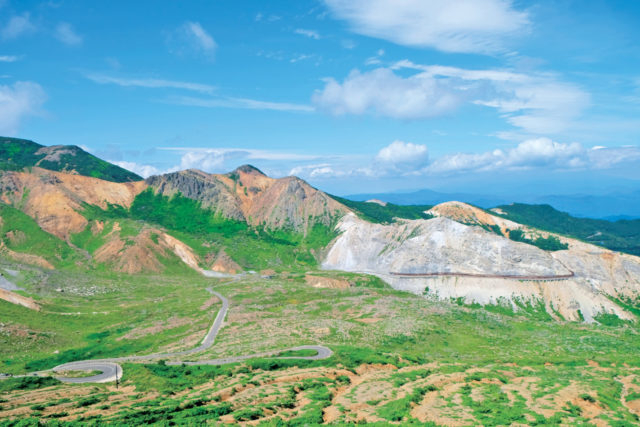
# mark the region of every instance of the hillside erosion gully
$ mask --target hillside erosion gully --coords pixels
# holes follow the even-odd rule
[[[123,370],[119,362],[138,362],[172,358],[195,354],[209,349],[214,343],[216,337],[222,327],[229,308],[229,301],[224,296],[210,288],[206,288],[208,292],[221,300],[222,305],[211,327],[199,346],[188,350],[175,352],[101,359],[76,361],[63,364],[46,371],[39,371],[20,376],[1,375],[0,379],[23,377],[29,376],[34,377],[46,375],[51,372],[58,373],[66,371],[99,372],[95,375],[84,377],[69,377],[55,376],[58,380],[67,383],[99,383],[112,382],[122,378]],[[247,355],[199,361],[175,361],[167,362],[168,365],[218,365],[234,363],[253,358],[276,356],[275,358],[282,359],[317,360],[329,358],[333,353],[329,348],[318,345],[305,345],[296,347]],[[298,351],[301,350],[315,350],[318,354],[311,356],[303,356],[277,357],[277,354],[287,351]]]

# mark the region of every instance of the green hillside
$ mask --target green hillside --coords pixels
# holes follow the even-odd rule
[[[141,181],[143,178],[120,167],[100,159],[75,146],[56,146],[46,147],[29,140],[5,137],[0,137],[0,170],[19,170],[35,166],[54,171],[74,171],[78,174],[115,182]]]
[[[613,250],[636,255],[640,255],[640,220],[621,220],[614,222],[585,218],[577,218],[555,209],[549,205],[532,205],[515,203],[510,205],[499,206],[498,208],[507,214],[504,217],[516,222],[544,230],[573,237],[597,245]]]
[[[388,202],[385,206],[376,203],[370,202],[354,201],[340,197],[331,195],[332,198],[355,211],[360,217],[368,221],[376,223],[389,223],[393,222],[394,218],[413,219],[428,219],[433,217],[425,212],[434,206],[427,205],[396,205]]]
[[[0,202],[0,240],[11,250],[21,253],[40,256],[52,264],[57,267],[73,267],[74,263],[79,257],[67,243],[60,239],[42,230],[32,218],[19,210]]]

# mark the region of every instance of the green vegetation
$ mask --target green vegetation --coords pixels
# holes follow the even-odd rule
[[[498,206],[502,211],[506,213],[505,217],[513,221],[548,231],[569,236],[613,250],[636,255],[640,255],[640,220],[622,220],[614,222],[585,218],[577,218],[563,212],[558,211],[548,205],[531,205],[515,203],[510,205]]]
[[[355,211],[360,217],[368,221],[376,223],[390,223],[394,221],[394,218],[413,219],[430,219],[432,216],[424,212],[433,206],[427,205],[396,205],[388,202],[385,206],[375,203],[354,201],[336,196],[330,196],[334,199]]]
[[[10,249],[17,252],[40,256],[55,266],[60,267],[72,267],[79,257],[64,241],[42,230],[33,219],[19,210],[8,205],[0,203],[0,240]]]
[[[434,301],[368,282],[365,275],[341,275],[344,279],[361,284],[344,289],[311,288],[304,280],[304,273],[281,274],[268,281],[250,275],[234,282],[214,281],[213,287],[231,299],[234,313],[210,350],[190,357],[195,360],[254,353],[320,342],[335,352],[325,361],[266,358],[219,366],[172,365],[168,363],[125,364],[122,391],[110,385],[55,385],[61,392],[69,387],[86,387],[67,402],[27,400],[29,415],[50,421],[64,412],[81,424],[162,424],[196,425],[205,421],[257,421],[276,426],[314,425],[321,422],[329,405],[338,414],[337,425],[358,421],[344,402],[356,403],[364,394],[369,411],[391,423],[430,425],[417,419],[413,410],[428,397],[439,400],[438,407],[463,424],[506,425],[514,423],[571,424],[591,422],[574,399],[606,409],[599,418],[613,424],[632,424],[638,422],[622,403],[622,387],[618,379],[635,373],[626,367],[640,365],[640,342],[637,324],[626,322],[620,325],[560,323],[543,316],[537,304],[516,302],[517,311],[504,307],[493,312],[462,304]],[[31,345],[18,344],[21,338],[0,334],[0,349],[5,356],[0,371],[24,372],[25,365],[48,367],[67,358],[149,353],[194,335],[197,343],[215,315],[215,308],[204,312],[199,309],[208,296],[202,289],[212,281],[200,278],[111,275],[101,279],[100,287],[108,292],[90,298],[68,294],[52,297],[46,309],[62,312],[76,311],[88,314],[68,316],[40,313],[35,320],[32,311],[6,304],[0,307],[14,329],[35,331],[37,337]],[[571,405],[561,401],[543,416],[527,399],[541,399],[552,404],[552,397],[569,386],[576,390]],[[143,335],[147,327],[166,324],[167,316],[195,319],[196,327],[179,326]],[[1,406],[10,407],[18,379],[10,380],[0,392]],[[81,273],[58,272],[53,277],[80,283]],[[55,386],[49,378],[28,385],[31,389]],[[607,369],[591,369],[588,359]],[[89,313],[103,310],[111,312],[102,316]],[[338,277],[338,272],[313,272]],[[59,354],[51,355],[51,348],[61,349]],[[374,324],[361,320],[376,317]],[[371,376],[361,365],[370,365]],[[518,391],[526,389],[528,398]]]
[[[110,205],[105,211],[94,205],[85,205],[83,215],[90,220],[131,220],[153,224],[163,227],[176,237],[190,246],[203,258],[223,248],[231,258],[243,267],[257,270],[271,268],[277,269],[304,268],[317,266],[316,251],[326,246],[336,235],[332,227],[316,223],[305,233],[285,229],[269,230],[258,227],[250,227],[244,222],[222,217],[211,210],[203,208],[200,202],[177,194],[172,197],[154,193],[153,189],[149,188],[138,195],[128,210],[120,206]],[[91,242],[100,239],[87,236],[90,231],[85,230],[82,235],[75,237],[75,241],[84,242],[87,246],[81,246],[91,251]]]
[[[57,149],[58,153],[54,156],[54,160],[46,160],[47,153],[38,153],[44,146],[28,140],[5,137],[0,137],[0,170],[19,170],[36,166],[55,171],[74,171],[81,175],[117,182],[140,181],[141,177],[120,167],[100,159],[88,153],[76,146],[62,146]]]
[[[411,405],[419,403],[427,392],[434,391],[437,389],[431,385],[426,387],[414,389],[412,393],[400,399],[388,402],[379,409],[378,413],[381,417],[391,421],[402,421],[410,417],[409,413],[412,407]],[[432,422],[430,425],[435,426]]]
[[[5,392],[13,390],[30,390],[37,389],[54,385],[59,385],[59,381],[50,377],[23,377],[21,378],[11,378],[3,380],[0,380],[0,392]]]
[[[522,230],[517,229],[515,230],[509,230],[509,238],[514,241],[521,242],[533,245],[547,251],[553,251],[564,250],[568,249],[568,244],[560,242],[560,240],[555,236],[549,236],[546,238],[541,237],[537,237],[534,239],[527,238]]]

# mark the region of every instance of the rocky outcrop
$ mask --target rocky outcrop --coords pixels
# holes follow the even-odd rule
[[[148,178],[146,182],[160,194],[171,196],[179,193],[186,197],[200,201],[203,207],[208,208],[227,218],[245,221],[251,225],[269,228],[289,228],[305,232],[312,224],[319,223],[330,225],[346,213],[348,209],[322,192],[315,189],[301,179],[294,177],[275,179],[268,177],[256,168],[246,164],[227,174],[210,174],[197,170],[187,170]]]
[[[187,266],[197,271],[201,271],[199,264],[199,259],[188,245],[156,228],[145,226],[134,236],[123,238],[120,234],[120,224],[115,223],[111,232],[105,236],[105,243],[95,251],[93,258],[98,263],[109,265],[113,270],[132,274],[139,273],[162,272],[166,267],[163,261],[172,256],[176,256]]]
[[[508,303],[517,309],[516,303],[543,303],[551,315],[573,320],[584,319],[591,322],[600,312],[614,313],[622,318],[631,319],[632,315],[613,302],[609,297],[637,297],[640,293],[640,258],[616,253],[571,239],[562,238],[569,243],[569,251],[547,252],[530,245],[512,241],[480,227],[461,224],[443,216],[427,220],[407,220],[389,225],[371,224],[350,214],[342,219],[338,227],[341,233],[329,250],[323,264],[323,268],[348,271],[372,273],[382,278],[395,288],[421,294],[428,294],[438,298],[462,298],[469,303],[493,304]],[[443,275],[429,275],[433,273],[448,273]]]
[[[52,171],[34,167],[30,173],[9,171],[0,173],[0,201],[18,208],[36,220],[39,226],[46,231],[65,240],[72,234],[84,230],[88,222],[80,213],[83,203],[99,206],[104,209],[110,204],[129,207],[136,195],[145,189],[146,185],[143,181],[122,183],[107,181],[95,178]]]
[[[41,309],[39,305],[32,298],[26,297],[10,291],[4,289],[0,289],[0,299],[4,300],[10,303],[23,306],[30,309],[38,311]]]
[[[548,253],[530,245],[514,242],[480,228],[467,226],[446,218],[436,218],[429,220],[404,221],[389,225],[372,224],[359,219],[354,215],[348,215],[341,222],[339,228],[341,234],[330,250],[324,262],[324,267],[351,270],[406,274],[456,273],[515,276],[542,276],[567,275],[571,272]]]

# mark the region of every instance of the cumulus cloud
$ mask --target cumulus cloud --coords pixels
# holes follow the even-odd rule
[[[392,169],[404,173],[411,173],[425,166],[428,162],[429,158],[427,146],[413,143],[396,140],[389,145],[381,149],[375,157],[375,162],[384,168]]]
[[[458,153],[444,156],[437,159],[424,169],[424,173],[437,174],[444,174],[466,172],[474,172],[498,170],[510,170],[543,168],[566,169],[580,168],[589,166],[587,151],[580,143],[560,143],[547,138],[537,138],[525,141],[513,148],[506,150],[497,149],[492,151],[481,153]]]
[[[321,38],[318,32],[313,30],[303,29],[299,28],[294,30],[294,33],[308,37],[317,40]]]
[[[380,68],[364,73],[354,70],[341,83],[332,78],[326,79],[324,88],[315,92],[311,98],[317,106],[336,115],[349,114],[374,114],[402,119],[415,119],[428,118],[448,113],[465,103],[480,105],[496,109],[507,122],[532,134],[553,134],[568,128],[590,102],[589,94],[574,85],[557,80],[555,76],[543,73],[529,74],[517,73],[510,70],[473,70],[435,65],[418,65],[404,59],[387,68]],[[414,73],[408,76],[401,75],[407,71]]]
[[[70,24],[65,22],[60,22],[57,26],[54,34],[57,39],[63,43],[72,46],[77,46],[82,44],[83,40],[82,36],[77,33]]]
[[[180,169],[192,169],[190,168],[200,169],[206,171],[211,171],[219,168],[223,166],[225,159],[225,152],[222,150],[208,150],[206,151],[191,151],[182,155],[180,165]]]
[[[321,156],[306,154],[255,149],[247,148],[227,148],[167,147],[162,147],[158,150],[178,152],[181,156],[179,165],[171,170],[188,169],[192,168],[204,170],[208,172],[217,171],[222,171],[226,168],[232,168],[243,162],[252,162],[259,161],[260,163],[267,162],[271,163],[276,162],[306,162],[313,161],[317,162]]]
[[[171,51],[178,54],[192,53],[201,54],[211,59],[213,58],[218,46],[214,39],[202,26],[199,22],[193,22],[189,21],[182,24],[179,28],[169,35],[168,41]]]
[[[123,161],[110,161],[110,162],[123,168],[133,172],[145,178],[146,178],[152,175],[157,175],[163,173],[161,170],[151,165],[139,164],[135,162]]]
[[[505,40],[525,31],[530,27],[527,13],[514,9],[511,0],[357,0],[324,0],[326,4],[335,17],[347,21],[353,31],[360,34],[390,41],[404,46],[433,48],[446,52],[481,53],[493,53],[503,50]]]
[[[20,81],[15,83],[11,86],[7,85],[0,85],[0,133],[12,135],[16,133],[22,120],[26,117],[40,114],[41,108],[47,97],[41,86],[37,83],[25,81]]]
[[[403,119],[413,119],[437,116],[454,110],[461,102],[461,95],[445,81],[440,81],[430,76],[421,73],[405,78],[395,74],[392,70],[385,68],[380,68],[368,72],[362,73],[357,70],[352,71],[346,79],[341,83],[332,78],[326,79],[324,88],[314,93],[312,100],[318,107],[337,115],[374,113],[380,115]]]
[[[30,21],[30,17],[29,13],[23,13],[25,14],[13,16],[9,21],[4,27],[1,32],[2,39],[6,40],[13,39],[26,34],[30,33],[35,32],[36,28],[34,24]]]
[[[90,74],[85,77],[90,80],[100,84],[114,84],[119,86],[128,87],[162,88],[182,89],[192,91],[207,93],[212,93],[216,90],[214,86],[204,84],[189,82],[150,78],[123,78],[110,76],[99,74]]]

